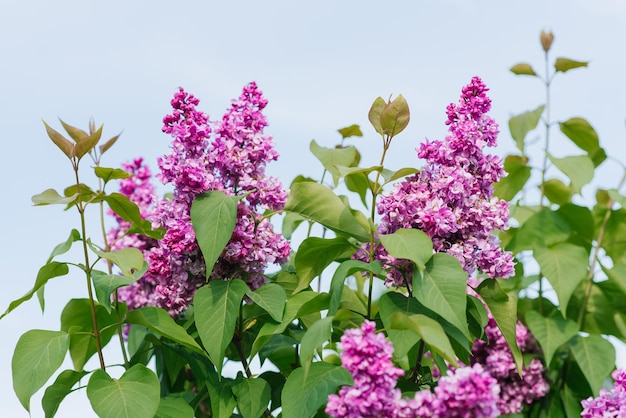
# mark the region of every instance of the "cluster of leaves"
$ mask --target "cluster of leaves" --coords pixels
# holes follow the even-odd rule
[[[554,36],[544,32],[541,39],[545,55],[545,73],[541,76],[527,63],[517,64],[510,69],[515,74],[536,78],[545,85],[547,101],[536,108],[513,117],[508,123],[520,154],[507,155],[504,166],[509,175],[496,186],[496,194],[512,202],[512,216],[517,225],[501,236],[508,250],[517,255],[519,262],[516,277],[509,280],[505,286],[506,291],[519,293],[518,314],[535,336],[543,351],[544,363],[550,367],[551,393],[533,408],[534,416],[580,416],[580,399],[596,395],[615,366],[615,348],[604,336],[612,336],[626,343],[624,321],[626,312],[623,302],[626,297],[626,246],[623,238],[626,231],[626,199],[618,190],[623,186],[626,174],[613,189],[597,189],[594,199],[588,190],[599,166],[608,161],[606,152],[600,145],[597,133],[587,120],[578,117],[556,122],[550,120],[550,95],[551,83],[555,77],[574,69],[588,66],[587,62],[561,58],[550,61],[549,54]],[[544,147],[539,164],[532,166],[527,137],[532,133],[542,137]],[[558,156],[552,154],[552,149],[567,148],[562,141],[559,145],[550,142],[569,140],[579,151],[576,155]],[[530,195],[534,184],[538,185],[539,199]],[[551,131],[558,126],[561,135],[553,140]]]
[[[510,174],[495,186],[497,196],[515,202],[511,209],[516,225],[500,237],[518,259],[517,275],[510,280],[483,280],[476,289],[478,297],[466,293],[468,275],[454,256],[433,252],[430,237],[418,229],[401,229],[390,235],[376,234],[375,201],[387,185],[419,171],[415,168],[385,169],[384,158],[393,138],[405,129],[411,116],[406,101],[400,95],[393,100],[375,99],[368,116],[383,145],[380,164],[361,168],[358,148],[344,145],[346,139],[363,135],[356,124],[340,130],[341,144],[329,149],[312,140],[309,148],[324,168],[320,182],[300,175],[292,182],[281,229],[288,239],[308,224],[306,235],[286,265],[268,277],[268,283],[253,291],[243,280],[209,281],[196,292],[192,306],[175,320],[162,308],[148,307],[128,311],[117,299],[117,289],[136,281],[148,268],[139,249],[112,250],[103,230],[104,245],[98,246],[86,235],[85,209],[95,203],[102,215],[104,204],[133,226],[127,231],[159,239],[163,233],[141,217],[138,207],[122,194],[104,192],[108,182],[128,176],[123,170],[100,167],[100,157],[117,141],[116,136],[97,148],[103,131],[90,124],[89,133],[62,122],[70,140],[45,124],[48,135],[71,162],[77,181],[61,194],[51,188],[32,198],[35,205],[59,204],[78,210],[81,230],[72,230],[68,239],[55,247],[28,294],[12,302],[3,316],[37,294],[42,309],[47,281],[67,274],[71,266],[85,272],[87,298],[70,300],[61,314],[61,331],[30,330],[19,339],[12,362],[15,394],[28,412],[31,398],[56,373],[69,352],[74,369],[61,371],[45,391],[42,404],[46,417],[53,417],[66,395],[83,387],[98,417],[190,417],[197,416],[257,418],[261,416],[306,417],[321,416],[329,394],[354,382],[339,360],[337,343],[344,331],[372,318],[394,345],[394,359],[406,372],[398,384],[407,394],[433,385],[432,369],[446,370],[448,365],[469,364],[473,341],[484,338],[488,317],[485,302],[511,349],[519,371],[525,361],[516,343],[516,322],[521,318],[539,341],[552,383],[550,395],[524,412],[531,416],[573,416],[580,413],[580,399],[597,393],[615,364],[614,348],[602,335],[612,335],[626,342],[626,246],[622,237],[626,234],[626,198],[617,189],[599,190],[591,208],[572,202],[607,158],[590,123],[578,117],[559,123],[560,131],[585,153],[557,158],[548,152],[550,102],[510,119],[510,129],[521,153],[505,157],[505,170]],[[209,272],[231,237],[237,214],[237,198],[214,191],[200,194],[192,204],[191,220]],[[384,275],[380,261],[355,261],[351,256],[364,244],[382,243],[391,256],[412,261],[416,266],[409,292],[391,289],[377,298],[372,284]],[[538,169],[540,197],[534,204],[525,192],[532,187],[532,171],[525,138],[542,121],[545,128],[545,159]],[[511,71],[543,80],[548,90],[554,76],[587,63],[559,58],[543,78],[528,64],[515,65]],[[122,375],[114,379],[101,349],[117,335],[124,360]],[[86,154],[94,160],[98,188],[93,189],[79,181],[79,163]],[[82,262],[55,261],[79,242],[85,256]],[[549,170],[558,169],[570,182],[548,177]],[[97,354],[100,368],[86,370],[89,359]],[[545,34],[542,39],[547,61],[552,40]],[[311,235],[315,224],[322,228],[320,236]],[[333,176],[330,184],[323,183],[326,172]],[[253,371],[252,360],[258,361],[262,368]],[[366,210],[355,209],[355,201]],[[106,264],[106,272],[95,268]]]

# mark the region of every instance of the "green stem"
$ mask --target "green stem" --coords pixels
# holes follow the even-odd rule
[[[599,231],[590,266],[582,305],[579,311],[578,319],[577,323],[580,330],[583,324],[588,302],[592,292],[594,272],[595,270],[598,258],[598,254],[603,242],[605,231],[612,212],[612,207],[615,202],[613,199],[609,199],[607,206],[608,206]],[[626,174],[625,172],[618,186],[619,191],[626,181]]]
[[[93,292],[91,284],[91,267],[89,261],[89,254],[86,236],[85,209],[81,197],[80,182],[78,172],[78,161],[72,161],[74,169],[78,196],[77,208],[79,212],[81,221],[81,229],[83,249],[85,261],[85,269],[87,286],[91,312],[94,335],[96,342],[96,346],[100,364],[100,368],[104,371],[106,370],[102,349],[101,338],[100,332],[98,328],[95,304]]]

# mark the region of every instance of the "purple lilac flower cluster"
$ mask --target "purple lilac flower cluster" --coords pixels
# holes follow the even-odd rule
[[[137,158],[130,162],[122,164],[122,168],[133,176],[120,181],[120,193],[137,205],[142,219],[149,219],[154,215],[156,199],[155,189],[152,180],[152,174],[148,166],[144,162],[142,158]],[[141,234],[127,234],[131,224],[112,211],[109,213],[116,219],[118,226],[110,230],[107,235],[107,241],[110,245],[112,250],[118,250],[124,248],[137,248],[144,254],[144,258],[148,261],[151,249],[157,247],[157,240],[145,236]],[[150,275],[145,275],[132,284],[118,290],[118,298],[127,303],[128,307],[132,309],[148,305],[154,305],[156,295],[154,291],[156,284]]]
[[[212,127],[208,115],[198,110],[199,99],[180,88],[171,101],[173,112],[164,118],[163,131],[173,137],[170,153],[157,160],[161,172],[156,176],[163,184],[172,184],[174,188],[171,198],[159,201],[151,219],[154,224],[165,229],[165,236],[148,252],[149,268],[141,283],[149,284],[150,299],[137,294],[146,291],[139,284],[126,290],[123,301],[137,301],[129,306],[136,307],[151,304],[165,308],[174,314],[186,309],[197,289],[205,283],[206,270],[204,260],[196,240],[190,216],[191,204],[200,193],[216,190],[231,195],[244,196],[238,203],[236,225],[232,236],[210,275],[211,279],[244,279],[254,290],[265,282],[264,270],[269,264],[286,262],[290,252],[290,246],[283,236],[274,232],[271,223],[262,215],[261,210],[280,211],[284,206],[286,195],[279,180],[264,175],[267,163],[278,158],[270,137],[262,132],[268,122],[262,112],[268,103],[254,82],[244,87],[242,94],[235,100],[223,118]],[[210,142],[212,133],[215,138]]]
[[[496,403],[500,389],[496,380],[483,370],[479,364],[454,370],[448,375],[440,379],[434,394],[428,390],[418,391],[413,399],[402,397],[399,389],[395,388],[397,378],[403,374],[402,370],[393,366],[391,359],[393,352],[392,344],[387,341],[382,333],[375,333],[375,323],[366,320],[360,328],[347,330],[341,338],[343,351],[341,357],[343,366],[352,374],[354,385],[341,387],[338,395],[330,395],[325,412],[335,418],[379,417],[392,418],[420,418],[468,417],[491,418],[499,415]]]
[[[549,385],[545,378],[546,370],[538,357],[533,358],[528,365],[523,365],[522,376],[517,373],[515,362],[509,347],[494,319],[490,318],[485,330],[488,341],[476,340],[472,348],[472,364],[481,364],[485,371],[498,381],[501,391],[497,402],[498,408],[502,414],[512,414],[521,412],[524,407],[545,396],[549,390]],[[540,350],[534,337],[522,323],[518,322],[516,326],[516,338],[518,346],[524,355],[538,354]]]
[[[511,276],[514,272],[512,254],[499,248],[499,240],[493,235],[493,231],[506,229],[509,215],[507,202],[493,196],[493,186],[504,174],[501,158],[482,152],[485,146],[495,147],[499,127],[488,114],[492,102],[486,94],[488,89],[479,77],[474,77],[469,85],[463,88],[459,104],[450,104],[447,109],[447,122],[449,133],[443,141],[425,141],[418,149],[418,156],[427,161],[421,172],[396,184],[394,190],[382,198],[377,205],[377,211],[382,217],[378,230],[379,234],[390,234],[402,228],[417,228],[427,233],[433,242],[434,251],[447,253],[456,257],[470,275],[477,269],[491,278]],[[412,275],[412,264],[397,260],[387,254],[384,248],[378,248],[375,255],[389,267],[386,285],[403,286]]]
[[[613,389],[609,391],[601,389],[598,398],[589,397],[581,402],[583,409],[580,417],[587,418],[598,418],[602,417],[621,418],[626,418],[626,371],[622,369],[617,369],[611,374],[615,381]]]

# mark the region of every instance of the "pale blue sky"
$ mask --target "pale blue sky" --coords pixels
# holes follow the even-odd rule
[[[30,288],[38,270],[54,246],[65,239],[77,220],[75,212],[63,212],[60,207],[33,207],[29,197],[51,187],[61,190],[73,180],[69,163],[46,137],[41,118],[58,128],[57,117],[85,128],[90,116],[105,124],[105,136],[124,133],[103,164],[113,166],[135,156],[144,156],[155,168],[154,159],[168,151],[169,138],[161,133],[161,119],[169,110],[169,99],[180,85],[201,99],[201,108],[217,119],[246,83],[255,79],[269,100],[267,113],[276,148],[283,157],[269,169],[287,185],[296,174],[319,176],[320,168],[307,151],[311,138],[328,147],[340,140],[335,129],[355,123],[362,125],[365,137],[358,140],[366,164],[373,164],[379,157],[380,143],[367,121],[368,108],[375,97],[403,93],[412,111],[411,125],[394,143],[387,158],[391,168],[418,165],[414,150],[422,139],[444,137],[445,106],[458,98],[460,88],[475,75],[480,75],[491,89],[494,116],[501,125],[500,146],[495,152],[501,155],[514,150],[507,128],[508,116],[539,106],[544,99],[540,82],[512,75],[507,68],[521,61],[530,61],[539,71],[543,64],[538,35],[542,28],[555,31],[554,55],[592,61],[588,69],[575,70],[554,82],[552,118],[559,121],[574,116],[588,117],[609,154],[626,161],[626,93],[624,44],[626,40],[626,0],[535,0],[511,2],[499,0],[391,1],[243,1],[239,2],[179,1],[0,0],[0,122],[5,160],[2,165],[4,240],[0,257],[4,269],[0,311]],[[0,322],[4,345],[0,346],[0,402],[3,416],[28,417],[11,391],[10,355],[20,334],[31,328],[59,329],[59,313],[68,298],[85,296],[83,278],[77,272],[47,286],[47,311],[42,318],[35,302],[27,303]],[[70,396],[57,416],[90,417],[84,392]],[[614,163],[606,163],[597,182],[607,188],[615,187],[620,171]],[[32,417],[41,417],[40,392],[32,399]],[[559,156],[570,150],[562,139],[555,139],[554,153]],[[592,197],[594,190],[589,186],[582,191]]]

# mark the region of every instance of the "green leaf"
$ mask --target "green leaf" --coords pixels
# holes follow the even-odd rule
[[[598,335],[582,336],[578,335],[571,340],[569,346],[573,356],[588,382],[594,394],[597,395],[602,387],[605,380],[615,366],[615,349],[611,343],[607,340]]]
[[[561,158],[554,157],[548,154],[550,161],[560,170],[570,178],[571,182],[571,187],[574,193],[580,193],[581,188],[593,179],[595,169],[592,160],[586,156],[572,156]]]
[[[204,351],[186,331],[183,327],[177,324],[172,318],[168,312],[160,308],[147,306],[142,308],[134,309],[128,312],[126,316],[126,322],[132,324],[141,325],[193,351],[205,355]],[[196,319],[198,316],[197,307],[195,311]]]
[[[115,192],[103,197],[111,209],[119,216],[126,221],[132,223],[131,227],[128,231],[128,233],[139,233],[155,239],[159,239],[163,237],[164,233],[158,229],[153,231],[151,222],[142,218],[138,206],[127,197],[119,193]]]
[[[252,378],[248,379],[242,379],[235,382],[232,386],[232,391],[235,396],[237,403],[237,408],[240,414],[245,418],[259,418],[267,408],[271,398],[271,389],[267,381],[259,378]]]
[[[100,154],[104,154],[107,151],[114,145],[121,135],[121,133],[106,141],[104,144],[100,145]]]
[[[383,129],[381,125],[381,120],[380,116],[382,112],[386,105],[386,103],[381,97],[377,97],[372,104],[368,114],[368,118],[370,122],[374,128],[380,135],[384,135]]]
[[[26,410],[30,412],[30,399],[48,380],[61,365],[67,352],[69,345],[68,334],[60,331],[30,330],[23,334],[17,342],[12,359],[12,366],[13,388],[20,402]]]
[[[470,339],[466,315],[466,290],[468,275],[463,269],[457,259],[450,255],[443,253],[437,253],[428,261],[424,274],[414,274],[413,281],[413,295],[424,306],[439,315],[463,333],[466,338]]]
[[[242,299],[248,290],[248,286],[240,279],[227,281],[215,280],[198,289],[194,297],[194,312],[197,329],[203,344],[211,360],[221,375],[225,350],[230,343],[232,339],[239,314],[239,310]]]
[[[106,252],[96,251],[97,255],[115,264],[122,272],[127,277],[135,277],[135,272],[144,270],[145,261],[142,252],[136,248],[121,248],[123,249]]]
[[[83,130],[79,128],[77,128],[64,122],[64,121],[59,118],[59,120],[66,131],[75,142],[79,142],[84,140],[88,138],[89,134]]]
[[[160,386],[159,381],[155,373],[141,364],[137,364],[129,369],[118,379],[112,379],[105,371],[98,369],[92,375],[87,386],[87,396],[94,410],[100,418],[153,418],[158,410],[160,399]]]
[[[356,124],[351,125],[337,130],[342,135],[342,139],[344,139],[355,136],[360,137],[364,136],[363,135],[360,129],[360,126]]]
[[[246,291],[246,295],[255,303],[267,312],[274,320],[278,322],[282,321],[284,309],[287,297],[285,291],[280,285],[273,283],[267,283],[254,291],[254,292],[249,289]]]
[[[511,293],[508,294],[502,290],[497,280],[487,279],[480,284],[476,290],[486,304],[509,346],[512,352],[516,365],[518,373],[522,373],[523,358],[520,350],[517,344],[516,337],[517,311],[517,297]]]
[[[46,388],[42,401],[42,405],[46,418],[50,418],[55,415],[61,403],[67,395],[71,393],[75,384],[79,382],[81,378],[85,376],[88,372],[84,371],[79,372],[72,370],[65,370],[58,375],[54,383]]]
[[[306,289],[314,278],[322,274],[323,270],[334,261],[341,261],[349,258],[355,251],[355,247],[348,239],[341,237],[330,239],[326,239],[315,237],[308,237],[301,243],[295,256],[294,262],[299,282],[296,292]]]
[[[61,134],[49,126],[46,122],[42,120],[45,126],[47,133],[49,137],[58,148],[69,158],[74,157],[74,144],[66,138]]]
[[[103,179],[105,184],[111,180],[124,179],[129,178],[134,176],[124,170],[117,168],[108,168],[97,166],[94,169],[96,177]]]
[[[282,397],[282,411],[283,417],[288,418],[294,417],[305,418],[313,417],[318,409],[326,404],[329,395],[335,393],[338,387],[345,385],[352,385],[353,381],[349,372],[341,366],[337,366],[322,362],[316,362],[311,365],[308,374],[305,374],[303,368],[299,368],[293,371],[288,377],[283,390]]]
[[[68,197],[61,196],[56,190],[52,189],[48,189],[43,192],[39,194],[32,196],[31,200],[35,206],[41,206],[55,204],[70,204],[75,202],[79,194],[74,194]]]
[[[537,108],[512,117],[509,121],[509,127],[511,135],[516,142],[518,148],[523,154],[526,135],[537,127],[539,121],[544,110],[544,105],[542,105]]]
[[[98,302],[110,313],[111,311],[111,293],[115,290],[121,287],[127,286],[135,282],[137,280],[128,277],[96,271],[92,271],[92,280],[95,290]]]
[[[397,292],[386,292],[379,299],[378,304],[380,317],[394,348],[394,357],[399,358],[406,356],[409,351],[419,340],[419,335],[408,329],[392,329],[392,316],[396,313],[400,312],[408,316],[415,314],[427,312],[414,298],[410,298]]]
[[[370,264],[357,260],[346,260],[339,265],[335,271],[331,280],[330,291],[330,302],[328,315],[334,315],[339,307],[341,302],[345,278],[359,271],[370,271],[376,276],[377,276],[383,273],[381,262],[376,261]]]
[[[59,244],[54,248],[47,261],[47,263],[50,263],[54,257],[65,253],[70,250],[73,243],[81,239],[80,233],[76,229],[72,229],[68,238],[65,242]]]
[[[622,208],[617,210],[612,210],[606,225],[605,232],[602,242],[602,247],[613,260],[614,263],[618,263],[622,261],[626,261],[626,239],[623,238],[626,237],[626,208]]]
[[[556,212],[560,218],[564,220],[570,226],[571,232],[570,241],[589,249],[594,238],[595,228],[592,212],[586,207],[569,203],[561,206]]]
[[[519,63],[510,68],[510,71],[517,75],[524,75],[537,76],[536,72],[533,69],[530,64],[524,63]]]
[[[560,243],[547,248],[543,248],[539,247],[534,249],[534,256],[540,267],[542,273],[548,280],[556,292],[563,314],[565,315],[567,305],[572,294],[580,282],[587,276],[589,255],[585,248],[569,243]]]
[[[233,411],[237,404],[236,400],[233,394],[231,386],[231,380],[227,379],[224,379],[220,382],[211,382],[207,385],[209,393],[211,405],[211,411],[214,417],[221,418],[231,418],[233,415]]]
[[[409,316],[401,312],[396,312],[391,315],[391,328],[402,330],[410,330],[415,333],[436,352],[444,358],[455,367],[457,366],[456,355],[444,330],[440,324],[433,319],[421,314],[417,314]]]
[[[619,204],[622,208],[626,208],[626,196],[620,194],[618,190],[616,189],[610,189],[607,191],[610,198],[615,202]]]
[[[230,240],[235,227],[237,214],[237,205],[239,198],[234,196],[229,196],[220,191],[212,191],[199,194],[194,200],[191,207],[191,219],[198,243],[205,260],[207,280],[212,272],[215,263]]]
[[[573,193],[570,187],[566,185],[560,180],[555,178],[551,178],[543,183],[544,194],[549,201],[558,205],[564,205],[570,203]]]
[[[426,263],[430,260],[433,255],[433,246],[432,242],[426,233],[418,229],[401,228],[392,234],[382,235],[379,237],[381,242],[389,254],[396,258],[407,259],[413,262],[421,272],[425,269]]]
[[[512,155],[508,155],[505,159],[504,164],[504,168],[507,173],[507,176],[500,179],[494,186],[494,194],[504,200],[509,201],[513,199],[518,192],[522,190],[524,186],[530,177],[531,169],[528,165],[528,158],[522,156]]]
[[[338,184],[338,180],[342,176],[337,166],[352,167],[359,157],[359,154],[356,148],[352,146],[345,147],[329,148],[323,147],[317,144],[316,140],[312,140],[310,144],[310,150],[315,157],[321,162],[325,169],[329,171],[333,177],[335,188]]]
[[[566,241],[570,235],[570,230],[569,225],[554,212],[548,208],[544,208],[533,215],[524,222],[513,239],[507,247],[507,249],[515,254],[525,250],[531,250],[540,247],[545,247]]]
[[[182,398],[178,397],[168,396],[169,397],[160,398],[158,409],[154,418],[194,418],[195,414],[193,408]]]
[[[386,169],[382,171],[382,175],[385,180],[385,184],[389,183],[404,177],[418,173],[419,173],[419,169],[408,167],[406,168],[402,168],[398,170],[390,172],[388,176]]]
[[[330,341],[331,337],[331,329],[333,317],[329,316],[316,322],[306,331],[300,343],[300,362],[305,370],[305,376],[308,371],[312,362],[314,354],[316,349],[321,348],[326,341]]]
[[[567,58],[557,58],[554,64],[554,67],[557,72],[562,72],[564,73],[572,69],[583,67],[587,67],[588,62],[572,60]]]
[[[599,144],[598,134],[588,121],[579,117],[575,117],[559,123],[560,131],[566,136],[577,146],[588,153],[588,156],[592,159],[595,168],[599,165],[607,158],[606,154]]]
[[[97,130],[87,137],[80,140],[74,146],[73,153],[75,157],[79,160],[88,153],[96,146],[99,141],[101,137],[103,126],[101,125]]]
[[[390,137],[394,137],[405,129],[408,125],[410,118],[410,113],[408,104],[401,94],[395,99],[387,103],[380,113],[380,125],[384,133]]]
[[[536,311],[528,311],[525,315],[526,323],[530,330],[537,340],[543,351],[546,364],[550,364],[553,356],[557,349],[567,342],[578,333],[578,326],[574,321],[557,316],[546,318]]]
[[[30,290],[23,296],[11,302],[5,312],[0,317],[1,319],[16,308],[29,299],[47,283],[50,279],[68,274],[69,269],[66,263],[53,262],[49,262],[41,267],[37,275],[33,288]]]
[[[70,339],[69,348],[74,367],[78,371],[82,370],[86,362],[90,358],[97,352],[97,348],[92,317],[91,303],[89,299],[72,299],[66,305],[61,314],[61,330],[70,334]],[[114,313],[110,313],[102,306],[96,303],[95,310],[98,327],[101,331],[100,338],[102,346],[105,346],[117,330],[113,325],[117,323],[117,317]]]
[[[292,235],[302,222],[307,220],[305,218],[295,213],[285,213],[283,217],[281,232],[286,239],[291,241]]]
[[[369,241],[369,234],[351,213],[348,207],[327,187],[317,183],[307,182],[300,182],[292,185],[284,210],[288,212],[294,212],[306,218],[319,223],[336,232],[349,235],[363,242]]]

